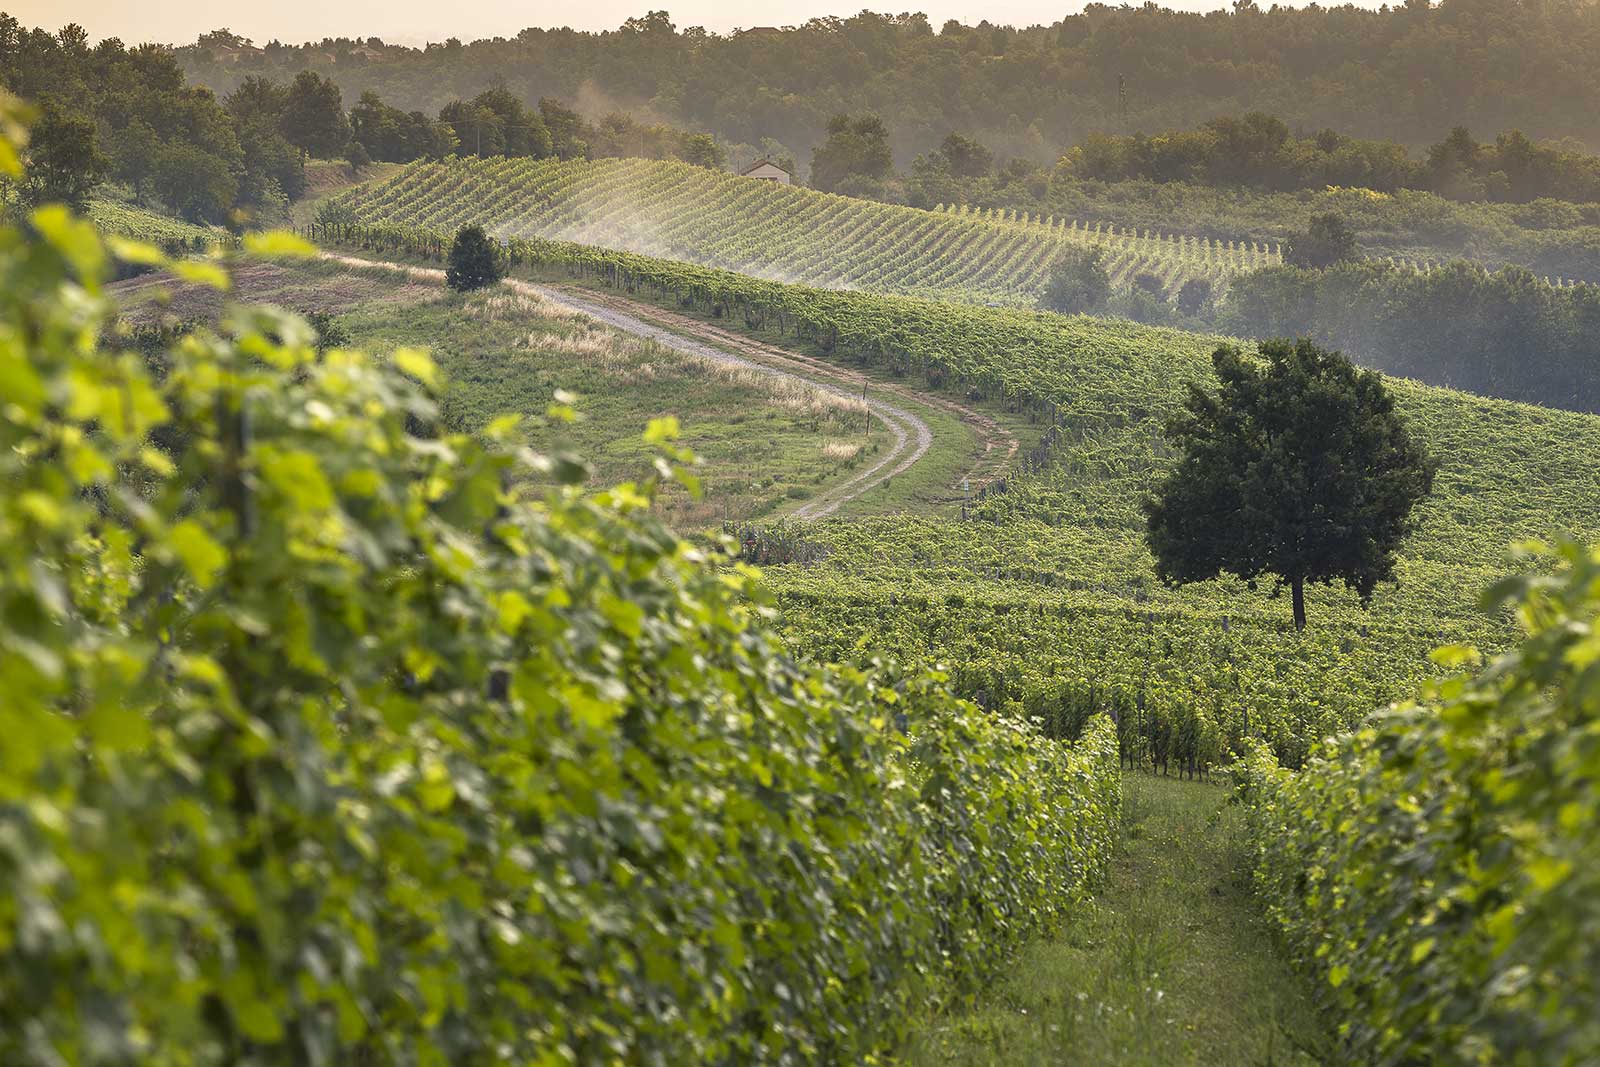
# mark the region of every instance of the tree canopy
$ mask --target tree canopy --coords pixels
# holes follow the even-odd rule
[[[829,192],[870,192],[872,186],[889,176],[894,161],[888,142],[888,131],[881,119],[869,114],[854,117],[841,113],[828,120],[826,140],[813,151],[811,167],[811,182],[814,187]]]
[[[1230,344],[1219,347],[1212,357],[1220,388],[1214,393],[1192,382],[1183,410],[1168,422],[1167,437],[1183,452],[1180,460],[1145,505],[1148,541],[1160,579],[1175,586],[1230,573],[1251,582],[1268,573],[1291,586],[1295,627],[1305,627],[1304,584],[1341,582],[1368,602],[1379,582],[1393,580],[1396,552],[1412,526],[1412,509],[1431,492],[1436,466],[1410,434],[1380,376],[1304,339],[1264,341],[1257,361]]]

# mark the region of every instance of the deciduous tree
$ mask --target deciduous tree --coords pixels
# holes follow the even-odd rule
[[[1412,527],[1412,509],[1431,492],[1436,466],[1412,438],[1378,372],[1358,369],[1342,356],[1304,340],[1262,342],[1259,361],[1226,344],[1212,356],[1220,387],[1216,393],[1192,383],[1184,408],[1167,426],[1167,437],[1182,450],[1182,458],[1145,505],[1148,541],[1161,580],[1175,586],[1230,573],[1251,582],[1269,573],[1291,586],[1296,629],[1306,626],[1304,584],[1342,582],[1367,602],[1379,582],[1393,580],[1395,553]]]
[[[29,148],[29,177],[22,187],[24,195],[31,203],[62,202],[80,211],[86,210],[92,190],[104,180],[111,164],[97,147],[94,123],[85,117],[47,109],[33,130]]]
[[[1355,235],[1343,218],[1333,212],[1312,216],[1307,233],[1295,235],[1288,243],[1284,252],[1285,261],[1294,266],[1313,269],[1322,269],[1360,258]]]
[[[844,114],[837,114],[827,124],[827,140],[813,150],[811,169],[811,185],[825,191],[835,191],[851,179],[865,179],[871,182],[880,182],[889,175],[893,160],[885,124],[876,115],[864,115],[854,118]]]
[[[350,127],[343,110],[339,86],[311,71],[300,71],[288,89],[281,122],[282,134],[293,144],[309,155],[331,159],[339,154],[350,137]]]

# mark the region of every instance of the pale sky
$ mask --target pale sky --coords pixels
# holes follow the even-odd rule
[[[114,36],[128,42],[191,43],[201,32],[225,26],[261,44],[275,38],[291,44],[330,36],[379,37],[395,43],[418,44],[455,36],[467,41],[483,37],[512,36],[527,26],[567,26],[588,30],[610,29],[653,8],[666,8],[679,28],[698,24],[717,32],[763,25],[793,25],[821,15],[848,15],[860,10],[923,10],[935,28],[952,17],[970,25],[981,20],[1017,25],[1055,22],[1067,11],[1081,10],[1084,1],[1020,0],[943,0],[911,6],[903,0],[874,4],[853,0],[645,0],[567,0],[563,2],[503,0],[457,4],[428,0],[286,0],[249,4],[219,4],[212,0],[157,0],[151,4],[123,0],[0,0],[0,10],[8,11],[24,25],[53,31],[72,21],[84,25],[93,40]],[[1194,11],[1227,7],[1225,0],[1166,0],[1163,6]],[[1379,0],[1358,0],[1358,6],[1377,7]]]

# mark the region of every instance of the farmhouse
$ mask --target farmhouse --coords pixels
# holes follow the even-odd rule
[[[771,181],[787,185],[792,181],[790,173],[767,160],[762,158],[741,172],[742,176]]]

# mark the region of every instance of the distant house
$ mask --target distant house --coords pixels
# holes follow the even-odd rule
[[[214,61],[220,64],[238,64],[242,59],[251,58],[263,55],[265,51],[246,42],[240,45],[216,47],[212,49]]]
[[[744,176],[762,180],[771,181],[786,185],[793,183],[789,172],[766,159],[761,159],[740,173]]]

